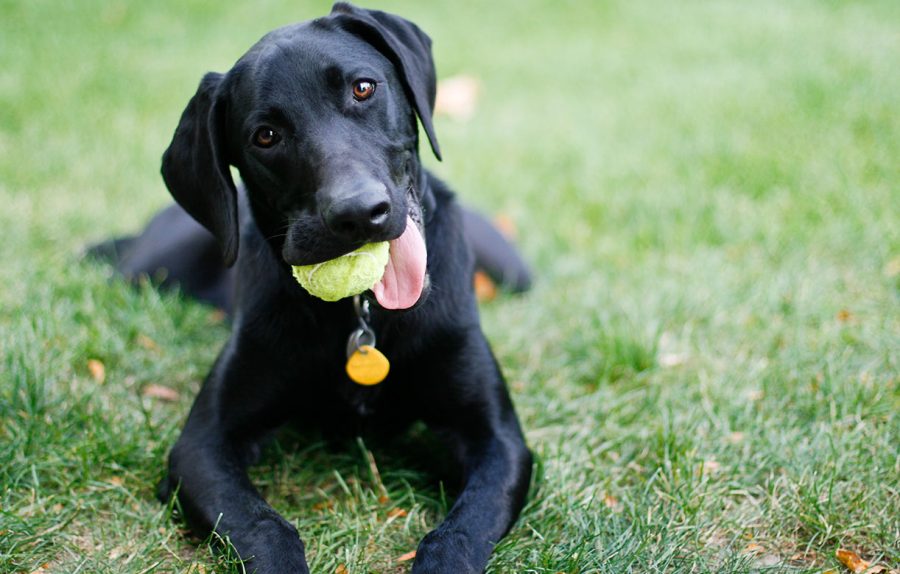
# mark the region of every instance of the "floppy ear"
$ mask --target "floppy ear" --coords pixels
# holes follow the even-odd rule
[[[441,154],[432,122],[432,117],[436,93],[436,72],[431,52],[431,39],[413,23],[400,17],[380,11],[361,9],[344,2],[339,2],[334,5],[330,16],[339,27],[366,40],[390,60],[398,70],[408,96],[422,124],[435,156],[440,160]]]
[[[170,145],[163,155],[161,172],[168,189],[178,204],[214,235],[221,249],[225,264],[230,267],[237,257],[239,238],[236,190],[225,153],[224,133],[225,109],[221,95],[223,74],[208,73],[202,80],[196,93],[191,99],[183,113]]]

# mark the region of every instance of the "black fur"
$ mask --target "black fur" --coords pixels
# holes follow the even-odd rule
[[[262,573],[308,572],[300,534],[262,499],[245,474],[265,436],[288,420],[300,420],[328,430],[401,430],[419,418],[447,442],[463,474],[463,486],[445,521],[423,539],[417,551],[413,573],[482,573],[493,548],[517,518],[528,488],[532,463],[500,370],[481,329],[472,287],[474,261],[466,229],[494,238],[490,225],[459,208],[450,190],[419,164],[417,117],[436,156],[440,152],[431,121],[436,82],[428,37],[410,22],[393,15],[337,4],[330,16],[270,32],[225,74],[208,74],[187,107],[163,161],[163,176],[178,204],[213,234],[191,223],[178,206],[164,211],[141,236],[106,246],[131,255],[119,259],[122,272],[132,276],[163,267],[188,292],[233,310],[233,333],[205,381],[169,459],[168,475],[159,486],[163,500],[176,492],[190,526],[201,535],[213,529],[228,536],[251,570]],[[328,304],[309,295],[292,278],[290,266],[324,261],[369,242],[394,239],[404,231],[407,214],[425,232],[428,287],[414,309],[388,312],[372,301],[372,325],[378,337],[378,347],[391,361],[391,373],[381,385],[362,388],[344,374],[345,344],[357,321],[350,299]],[[372,98],[355,101],[350,87],[359,77],[377,81]],[[274,128],[282,139],[267,149],[253,143],[260,126]],[[233,183],[228,166],[237,166],[246,191]],[[237,266],[229,270],[215,261],[220,255]],[[491,246],[501,261],[509,245]]]

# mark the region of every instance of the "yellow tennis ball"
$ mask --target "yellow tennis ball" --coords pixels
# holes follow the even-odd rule
[[[300,285],[312,295],[326,301],[332,302],[361,293],[373,287],[382,277],[389,258],[389,242],[383,242],[366,244],[356,250],[331,260],[316,264],[303,266],[292,266],[293,274]]]

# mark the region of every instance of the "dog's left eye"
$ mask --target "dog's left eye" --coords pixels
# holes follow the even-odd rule
[[[259,147],[263,148],[267,148],[271,147],[280,141],[281,137],[275,130],[268,126],[264,126],[256,130],[253,137],[254,144]]]
[[[373,80],[363,79],[355,81],[353,85],[353,96],[356,101],[362,101],[370,98],[374,93],[376,88],[376,84]]]

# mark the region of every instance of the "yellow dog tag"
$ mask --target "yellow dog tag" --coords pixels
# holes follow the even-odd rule
[[[390,367],[388,359],[378,350],[374,347],[369,345],[361,345],[357,350],[352,353],[348,359],[346,366],[346,371],[351,380],[359,384],[368,386],[375,385],[383,381],[387,377]]]

